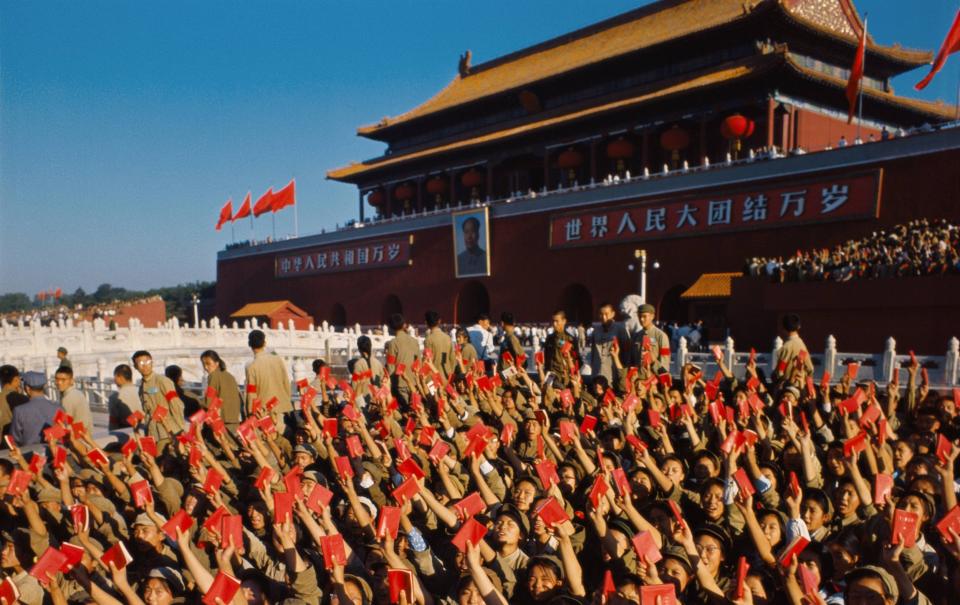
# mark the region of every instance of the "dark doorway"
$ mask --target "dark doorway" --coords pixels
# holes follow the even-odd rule
[[[593,319],[593,308],[592,297],[588,289],[584,286],[580,284],[570,284],[562,292],[560,297],[559,308],[563,309],[566,314],[568,324],[574,325],[589,324]]]
[[[675,321],[681,324],[687,323],[690,319],[688,312],[689,302],[681,299],[681,294],[689,288],[685,285],[676,285],[667,290],[660,302],[657,316],[660,321],[667,322]]]
[[[331,309],[329,317],[329,324],[338,328],[344,328],[347,324],[346,311],[344,306],[340,303],[335,303]]]
[[[390,316],[395,313],[402,314],[403,310],[400,300],[396,295],[391,294],[386,297],[383,303],[381,312],[382,318],[382,322],[385,324],[389,324]]]
[[[488,292],[484,285],[477,281],[471,281],[462,286],[457,296],[454,322],[461,325],[472,324],[481,313],[489,314],[490,310],[490,301]]]

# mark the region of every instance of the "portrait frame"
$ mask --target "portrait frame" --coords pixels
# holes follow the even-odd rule
[[[484,207],[456,212],[452,214],[452,235],[454,271],[456,278],[481,277],[490,276],[490,258],[489,211],[488,207]],[[472,219],[477,221],[478,231],[476,235],[476,244],[480,254],[468,255],[464,234],[464,224]],[[482,268],[478,268],[476,264],[481,261],[475,260],[482,255]]]

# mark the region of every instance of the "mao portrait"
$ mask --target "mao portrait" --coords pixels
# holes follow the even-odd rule
[[[490,275],[489,262],[489,245],[488,208],[453,214],[453,229],[455,264],[455,274],[457,278],[481,276],[486,276]]]

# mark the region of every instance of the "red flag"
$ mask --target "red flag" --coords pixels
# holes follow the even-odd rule
[[[216,225],[216,231],[220,231],[222,227],[226,222],[231,221],[232,216],[233,212],[232,205],[232,199],[228,199],[226,203],[221,209],[218,221]]]
[[[915,90],[921,90],[926,87],[933,78],[941,69],[949,55],[960,50],[960,9],[958,11],[954,21],[935,58],[930,71],[925,78],[915,85]]]
[[[55,291],[54,296],[58,299],[62,297],[62,288],[58,287]]]
[[[276,212],[287,206],[295,205],[295,179],[292,179],[288,185],[273,194],[272,209],[275,213]]]
[[[866,44],[867,28],[867,24],[865,19],[860,39],[853,64],[850,71],[850,76],[846,88],[846,95],[848,102],[848,124],[851,123],[855,111],[864,69],[864,61]]]
[[[46,292],[45,291],[41,291],[37,294],[37,297],[41,303],[42,302],[44,301],[46,296]]]
[[[236,215],[233,216],[232,221],[247,217],[251,214],[251,194],[248,192],[241,206]]]
[[[258,200],[257,200],[253,207],[253,211],[254,217],[258,217],[263,214],[273,210],[272,203],[274,194],[271,186]]]

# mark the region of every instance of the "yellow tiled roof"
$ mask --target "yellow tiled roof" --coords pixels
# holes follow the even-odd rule
[[[727,298],[731,296],[732,280],[741,277],[742,273],[737,272],[735,273],[706,273],[701,275],[693,285],[681,294],[681,299],[708,298]]]
[[[271,301],[252,303],[248,303],[241,308],[230,315],[230,317],[251,317],[268,316],[285,307],[289,306],[298,311],[301,311],[287,299],[280,301]]]

